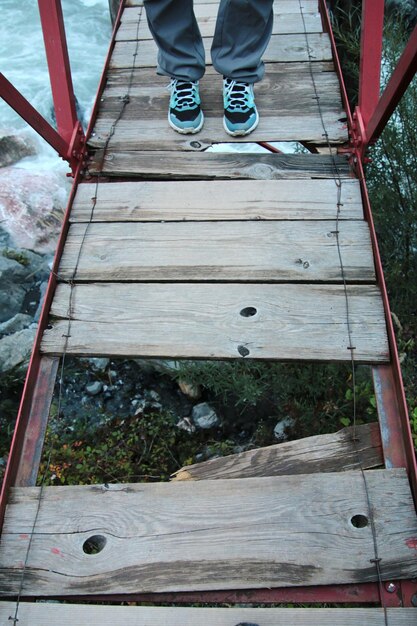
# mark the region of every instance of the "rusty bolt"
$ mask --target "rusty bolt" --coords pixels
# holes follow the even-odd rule
[[[397,585],[392,582],[389,582],[385,584],[385,588],[387,592],[392,593],[396,592],[397,588]]]

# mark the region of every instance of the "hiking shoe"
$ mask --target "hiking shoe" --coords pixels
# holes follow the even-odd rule
[[[228,135],[237,136],[247,135],[258,126],[259,118],[254,99],[253,85],[248,83],[236,81],[228,78],[223,78],[223,85],[224,112],[223,125]]]
[[[194,134],[201,130],[204,122],[204,117],[200,105],[199,89],[198,82],[188,82],[175,79],[171,79],[169,87],[171,94],[169,106],[168,117],[169,125],[178,132],[184,134]]]

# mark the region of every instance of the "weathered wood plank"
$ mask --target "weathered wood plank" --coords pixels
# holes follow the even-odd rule
[[[127,176],[157,180],[162,179],[174,180],[179,179],[254,179],[261,180],[327,178],[334,178],[334,164],[341,178],[349,178],[351,171],[347,157],[332,157],[320,155],[268,154],[231,153],[177,152],[174,158],[167,158],[167,153],[162,151],[107,151],[103,160],[103,153],[100,149],[94,155],[87,170],[92,174],[102,173],[109,176]]]
[[[210,15],[215,15],[217,12],[217,6],[209,6],[211,5],[219,5],[219,0],[194,0],[194,11],[197,18]],[[298,0],[277,0],[276,5],[278,6],[280,13],[292,13],[300,11],[300,4]],[[139,12],[134,8],[143,6],[143,0],[126,0],[125,9],[123,15],[123,19],[130,19],[135,20],[135,15]],[[318,11],[318,0],[302,0],[301,5],[305,13]]]
[[[270,220],[335,219],[338,190],[333,180],[304,180],[302,186],[290,180],[262,181],[173,181],[169,183],[153,181],[124,182],[99,185],[97,189],[92,184],[83,184],[78,186],[70,217],[71,222],[96,221],[100,222],[127,221],[187,221],[210,220]],[[339,219],[363,219],[363,212],[359,181],[353,179],[343,181],[341,192],[342,205]]]
[[[329,61],[316,61],[310,66],[307,62],[265,63],[265,77],[256,85],[258,92],[264,90],[265,81],[271,80],[271,88],[279,88],[279,82],[289,80],[291,84],[295,84],[298,75],[300,81],[304,79],[311,81],[310,68],[318,85],[326,80],[325,76],[333,78],[326,78],[334,82],[335,72],[333,63]],[[167,77],[157,75],[155,66],[146,68],[125,68],[108,70],[104,95],[107,89],[113,90],[120,89],[119,93],[112,91],[113,95],[124,95],[132,74],[131,94],[135,96],[141,96],[141,86],[146,93],[154,88],[160,91],[160,87],[167,84]],[[201,80],[204,84],[205,94],[209,92],[212,85],[216,82],[221,85],[221,78],[212,66],[208,66]],[[215,91],[219,91],[214,87]]]
[[[304,18],[304,22],[300,12],[296,13],[280,13],[278,3],[275,8],[272,34],[281,34],[304,33],[304,23],[307,33],[319,33],[323,31],[321,16],[318,12],[312,13],[305,13]],[[152,39],[152,35],[148,27],[147,21],[141,18],[138,29],[137,24],[138,15],[136,19],[128,20],[122,20],[122,23],[116,34],[116,41],[130,41],[137,40]],[[216,16],[217,10],[214,10],[212,15],[200,16],[198,20],[199,27],[202,37],[213,37],[216,23]],[[141,14],[137,10],[136,14]]]
[[[216,143],[247,143],[249,138],[242,136],[231,138],[223,128],[223,114],[213,117],[206,117],[203,128],[197,136],[191,135],[183,135],[174,131],[167,123],[166,116],[160,113],[159,117],[127,120],[121,119],[116,126],[110,140],[109,149],[129,151],[142,150],[155,151],[162,147],[166,151],[202,151]],[[325,126],[329,141],[333,144],[346,142],[348,138],[343,110],[323,113],[322,121],[318,114],[302,115],[297,117],[263,116],[260,108],[260,123],[250,136],[250,142],[293,141],[302,141],[319,144],[324,142],[323,134],[323,122]],[[89,140],[89,146],[101,148],[106,143],[114,120],[110,118],[98,118],[94,130],[95,136]]]
[[[375,554],[363,473],[355,472],[228,480],[104,486],[44,487],[23,583],[23,594],[28,596],[210,590],[368,582],[377,580],[376,568],[370,561]],[[417,520],[405,469],[366,471],[366,483],[372,508],[382,579],[386,580],[417,576],[415,538],[417,534]],[[25,559],[40,488],[16,488],[11,492],[0,551],[0,592],[3,596],[17,593],[21,582],[22,563]],[[104,548],[96,554],[85,554],[83,544],[96,535],[103,537]],[[361,516],[364,527],[355,527],[355,516]]]
[[[134,41],[116,42],[110,63],[110,69],[133,67],[134,54],[138,52],[135,63],[135,68],[156,66],[157,47],[153,40],[141,40],[138,47]],[[288,35],[272,35],[268,46],[262,58],[267,62],[296,62],[309,60],[306,44],[306,38],[304,34],[292,34]],[[314,33],[308,35],[308,44],[313,61],[325,61],[332,60],[332,55],[330,41],[327,33]],[[211,38],[203,38],[206,55],[206,63],[211,64],[210,48],[211,44]]]
[[[51,315],[59,318],[43,333],[42,352],[49,354],[61,354],[65,345],[67,353],[81,355],[157,356],[173,358],[238,358],[244,356],[261,359],[337,361],[351,360],[346,321],[346,305],[344,287],[338,285],[278,284],[190,284],[92,283],[74,285],[71,301],[72,318],[67,344],[64,339],[69,327],[67,319],[72,287],[66,284],[59,285],[51,309]],[[389,359],[383,308],[379,289],[373,285],[359,286],[348,285],[348,293],[352,336],[356,362],[383,362]],[[256,310],[256,314],[246,318],[244,312],[249,306]]]
[[[256,624],[260,626],[385,626],[384,609],[378,608],[329,609],[224,608],[154,607],[116,606],[98,606],[70,604],[27,603],[21,602],[18,609],[19,626],[73,626],[77,624],[94,624],[102,626],[173,626],[195,626],[199,624],[207,624],[211,626],[228,626],[240,624]],[[417,608],[387,608],[388,626],[414,626],[417,622]],[[0,602],[0,621],[5,624],[9,624],[9,617],[15,615],[16,603],[10,602]]]
[[[318,435],[234,454],[183,467],[172,476],[172,481],[230,479],[344,471],[376,467],[384,464],[378,423],[359,425],[354,429],[350,427],[331,434]]]
[[[336,72],[313,72],[314,84],[307,66],[302,73],[297,63],[297,71],[293,70],[290,63],[285,73],[276,69],[281,64],[268,64],[263,80],[255,84],[257,104],[263,116],[277,116],[277,114],[288,117],[318,115],[318,107],[315,90],[320,100],[321,111],[335,114],[342,109],[339,84]],[[122,99],[129,89],[129,102],[124,111],[123,120],[156,117],[158,113],[167,111],[169,99],[166,77],[156,75],[154,69],[142,68],[133,72],[132,82],[130,82],[130,73],[125,70],[114,70],[109,73],[107,83],[101,100],[100,109],[100,117],[114,117],[119,113]],[[218,116],[223,111],[222,90],[222,77],[209,68],[200,82],[200,93],[205,114]]]
[[[339,257],[339,248],[343,259],[346,282],[373,282],[375,278],[372,248],[368,225],[363,221],[344,221],[339,223],[339,238],[334,235],[336,225],[335,218],[331,221],[287,221],[281,222],[243,221],[219,222],[117,223],[72,224],[68,234],[59,270],[59,278],[83,281],[217,281],[314,282],[343,283]]]

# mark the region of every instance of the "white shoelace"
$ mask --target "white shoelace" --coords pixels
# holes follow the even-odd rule
[[[224,79],[224,90],[226,106],[227,110],[246,110],[252,106],[250,102],[252,98],[252,86],[249,84],[230,79]]]
[[[168,88],[170,90],[173,101],[171,105],[174,108],[180,110],[184,110],[192,108],[199,104],[198,91],[197,92],[198,83],[189,81],[180,81],[172,78]]]

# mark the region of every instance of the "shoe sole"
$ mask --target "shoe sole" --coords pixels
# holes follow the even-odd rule
[[[227,134],[234,137],[239,136],[244,136],[249,134],[255,130],[258,125],[259,121],[259,115],[257,111],[256,113],[256,119],[253,125],[248,129],[242,129],[234,131],[231,131],[227,126],[225,120],[225,118],[223,118],[223,126]]]
[[[170,116],[168,111],[168,122],[171,128],[175,130],[177,132],[181,134],[195,134],[199,132],[202,128],[204,123],[204,115],[202,112],[202,118],[200,124],[195,128],[185,128],[178,127],[171,121]]]

